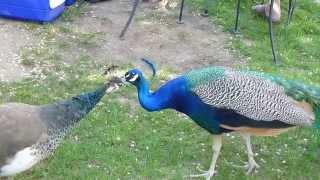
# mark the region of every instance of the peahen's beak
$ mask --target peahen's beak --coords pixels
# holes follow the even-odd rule
[[[121,81],[125,84],[127,82],[125,76],[122,76],[121,79]]]
[[[123,87],[124,83],[123,78],[115,77],[113,77],[107,84],[107,88],[106,92],[109,93],[113,91],[118,90],[122,85]]]
[[[125,76],[123,76],[122,75],[121,80],[123,84],[124,85],[130,84],[127,82],[129,81],[127,81]]]

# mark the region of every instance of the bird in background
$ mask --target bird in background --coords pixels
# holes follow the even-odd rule
[[[8,103],[0,105],[0,176],[11,176],[29,169],[41,160],[51,155],[69,131],[84,117],[92,110],[105,94],[106,92],[110,92],[122,84],[121,79],[116,77],[111,79],[108,83],[98,88],[94,91],[75,96],[68,100],[65,100],[50,104],[38,106],[20,103]]]
[[[125,73],[124,79],[133,85],[137,88],[138,96],[139,101],[142,107],[148,111],[159,111],[165,109],[173,109],[189,116],[194,122],[213,135],[213,153],[211,163],[209,170],[197,175],[191,175],[191,177],[204,177],[208,180],[214,175],[216,164],[222,144],[222,136],[224,133],[237,132],[241,134],[244,139],[248,155],[248,162],[246,166],[247,174],[254,172],[259,166],[255,160],[250,139],[253,136],[276,136],[296,126],[314,126],[320,129],[320,88],[306,85],[297,81],[284,79],[278,76],[270,75],[263,73],[235,70],[223,67],[210,67],[200,69],[192,70],[174,79],[167,82],[155,91],[151,92],[149,88],[149,83],[139,69],[132,69]],[[152,69],[154,76],[156,71],[154,65],[145,59]]]

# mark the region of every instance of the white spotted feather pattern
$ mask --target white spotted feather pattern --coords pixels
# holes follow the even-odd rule
[[[234,110],[234,111],[251,119],[259,121],[269,121],[278,120],[288,124],[297,125],[310,125],[314,122],[314,117],[306,112],[295,104],[291,98],[286,95],[284,89],[280,86],[270,81],[254,75],[228,69],[226,69],[224,75],[217,78],[213,78],[209,81],[199,84],[191,89],[200,97],[200,99],[205,103],[218,108],[222,108]]]

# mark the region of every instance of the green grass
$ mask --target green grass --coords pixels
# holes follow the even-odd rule
[[[136,102],[136,95],[134,87],[128,86],[115,93],[104,97],[101,103],[74,130],[66,139],[66,140],[50,158],[44,161],[31,170],[16,177],[15,179],[140,179],[182,179],[186,174],[197,173],[196,166],[206,169],[209,165],[211,156],[211,142],[209,134],[200,128],[188,119],[171,110],[153,113],[149,113],[141,109]],[[218,173],[216,179],[318,179],[320,164],[319,150],[320,142],[311,129],[298,129],[285,134],[277,138],[253,138],[254,150],[258,155],[256,160],[262,167],[256,175],[246,176],[243,170],[232,167],[229,163],[238,165],[247,160],[244,145],[241,139],[232,135],[225,137],[221,154],[218,164]],[[48,73],[46,80],[26,80],[22,82],[13,84],[1,84],[1,102],[15,101],[33,104],[43,104],[48,103],[93,89],[105,81],[101,74],[102,70],[98,66],[81,59],[80,63],[65,69],[66,79],[61,81],[53,81],[59,77],[54,73]],[[96,69],[88,73],[87,68]],[[118,101],[119,97],[126,101]],[[11,92],[9,97],[7,92]]]
[[[319,36],[320,32],[320,3],[316,4],[314,0],[297,1],[297,6],[294,13],[293,20],[290,25],[286,27],[287,15],[288,1],[281,1],[282,16],[280,23],[273,26],[276,39],[276,47],[280,56],[281,66],[275,66],[272,59],[271,48],[268,32],[268,24],[265,18],[261,17],[251,10],[251,6],[262,1],[241,1],[240,28],[241,36],[233,38],[232,48],[240,50],[241,54],[248,57],[248,65],[250,69],[260,71],[272,73],[293,79],[298,79],[319,85],[320,81],[320,40]],[[210,3],[209,9],[210,17],[215,23],[222,25],[224,30],[227,31],[234,27],[236,0],[215,0]],[[203,7],[203,0],[189,0],[188,3],[199,9]]]

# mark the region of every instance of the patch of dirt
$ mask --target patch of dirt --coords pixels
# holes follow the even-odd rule
[[[26,77],[30,75],[30,69],[20,64],[21,59],[20,56],[20,48],[27,46],[33,43],[36,38],[32,36],[32,34],[23,28],[19,28],[19,23],[7,20],[0,19],[0,35],[1,39],[0,54],[0,81],[14,81]]]
[[[62,55],[62,59],[68,62],[72,62],[77,61],[79,57],[78,52],[84,53],[99,63],[106,64],[126,64],[130,63],[141,68],[142,64],[139,58],[144,57],[149,58],[159,66],[171,69],[179,73],[193,68],[214,65],[231,66],[245,62],[238,57],[236,57],[225,47],[232,35],[222,32],[221,29],[209,22],[208,19],[193,13],[186,8],[184,15],[184,24],[176,24],[178,13],[177,9],[165,12],[152,9],[145,4],[140,4],[135,19],[132,24],[127,33],[124,40],[119,40],[119,34],[125,23],[131,10],[131,1],[118,1],[114,0],[101,3],[91,4],[85,9],[82,15],[71,22],[65,22],[58,20],[57,25],[65,25],[69,28],[81,34],[99,34],[99,46],[82,47],[77,44],[73,44],[71,48],[67,50],[61,49]],[[13,22],[1,19],[0,36],[6,43],[0,47],[0,58],[1,62],[0,71],[0,76],[1,80],[18,80],[28,75],[30,71],[19,64],[19,57],[18,53],[20,48],[32,43],[37,44],[32,33],[22,29],[17,26],[17,22]]]

